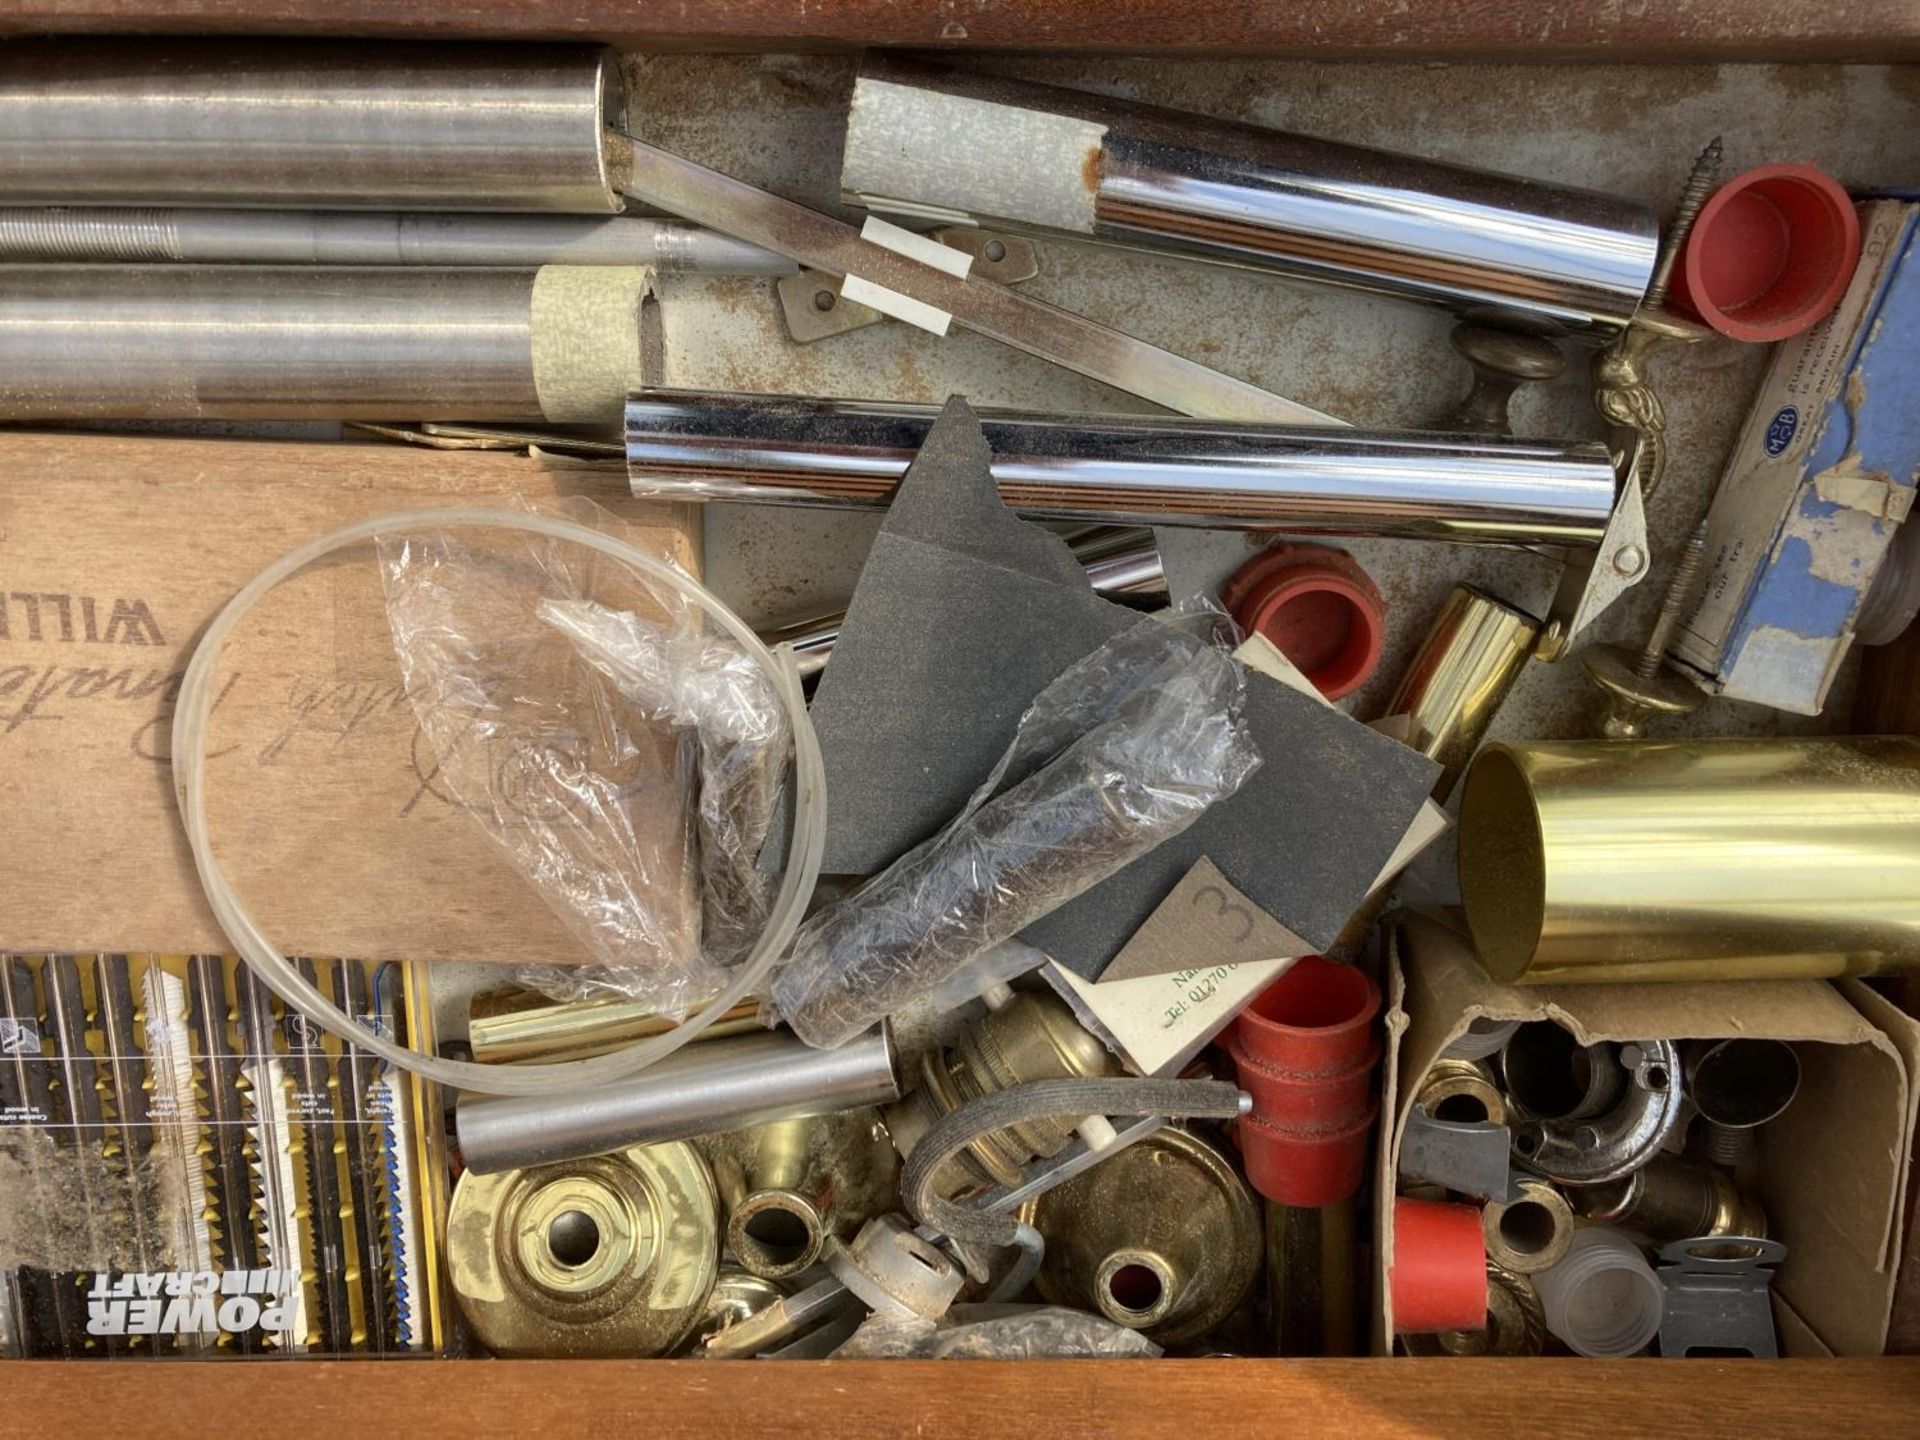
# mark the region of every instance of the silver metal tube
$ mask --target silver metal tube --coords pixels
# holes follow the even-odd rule
[[[1480,321],[1609,334],[1629,321],[1651,281],[1657,249],[1656,211],[1637,201],[1217,120],[1076,91],[901,61],[871,62],[854,89],[842,175],[844,198],[876,209],[947,221],[966,221],[1174,253],[1192,259],[1265,270],[1447,305]]]
[[[1597,545],[1614,502],[1615,475],[1604,447],[1596,443],[1546,442],[1108,415],[1062,416],[989,409],[977,411],[993,453],[992,473],[1008,506],[1037,519],[1425,538],[1481,544]],[[927,405],[651,389],[627,401],[629,481],[635,496],[863,508],[883,508],[939,412]]]
[[[645,216],[581,216],[556,214],[440,213],[143,208],[16,208],[0,208],[0,263],[25,261],[322,265],[533,267],[548,264],[583,266],[645,266],[661,272],[784,276],[798,271],[794,263],[772,252],[684,222]]]
[[[0,46],[0,198],[19,203],[614,212],[623,206],[610,184],[600,136],[623,112],[618,67],[600,47],[322,41],[138,39],[19,42]]]
[[[532,373],[531,271],[341,270],[49,266],[0,270],[0,419],[536,418],[542,415]]]
[[[888,1103],[899,1098],[900,1088],[891,1036],[884,1026],[834,1050],[814,1049],[790,1034],[774,1031],[689,1045],[626,1082],[558,1097],[462,1097],[455,1112],[457,1137],[466,1168],[483,1174],[579,1159],[639,1145]]]
[[[1124,550],[1108,551],[1104,535],[1097,537],[1099,554],[1082,554],[1078,543],[1074,547],[1094,591],[1104,594],[1141,594],[1166,589],[1165,572],[1157,545],[1150,539]],[[760,633],[767,645],[787,644],[792,648],[800,678],[811,678],[825,669],[847,615],[841,610]]]
[[[124,266],[12,266],[0,268],[0,419],[466,419],[573,421],[613,412],[639,375],[638,294],[644,271]],[[549,284],[541,277],[585,277],[587,284]],[[539,337],[555,331],[571,343],[544,346]]]

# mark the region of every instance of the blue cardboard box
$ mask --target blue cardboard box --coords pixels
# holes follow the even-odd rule
[[[1859,268],[1835,312],[1807,333],[1780,343],[1726,468],[1709,513],[1706,582],[1700,602],[1671,647],[1670,657],[1708,692],[1800,714],[1819,714],[1895,535],[1911,508],[1920,461],[1920,247],[1915,240],[1920,205],[1877,199],[1860,205],[1862,252]]]

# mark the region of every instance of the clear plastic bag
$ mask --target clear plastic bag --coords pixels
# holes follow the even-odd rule
[[[1054,1306],[958,1305],[938,1322],[915,1315],[882,1312],[874,1314],[832,1355],[837,1359],[1013,1359],[1156,1358],[1163,1353],[1160,1347],[1140,1333],[1093,1314]]]
[[[755,867],[792,754],[791,723],[765,667],[669,587],[561,541],[414,532],[381,535],[378,546],[389,625],[409,696],[430,754],[427,781],[468,810],[583,944],[598,965],[522,967],[515,977],[561,1000],[612,991],[677,1018],[715,992],[763,930],[776,880]]]
[[[1230,654],[1231,625],[1210,609],[1143,620],[1069,668],[1041,693],[1023,716],[1011,747],[952,823],[848,897],[805,922],[773,990],[773,1010],[809,1044],[839,1046],[927,992],[978,952],[1009,938],[1193,823],[1211,804],[1235,792],[1261,761],[1240,713],[1245,682]]]

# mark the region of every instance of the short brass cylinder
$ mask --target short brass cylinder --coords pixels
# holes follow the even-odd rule
[[[1728,1235],[1767,1238],[1768,1219],[1758,1202],[1740,1193],[1732,1179],[1719,1171],[1663,1154],[1643,1167],[1615,1181],[1573,1188],[1572,1195],[1584,1218],[1623,1229],[1662,1244],[1695,1237]]]
[[[1671,742],[1583,742],[1488,746],[1474,762],[1465,781],[1459,824],[1459,875],[1469,927],[1481,964],[1494,979],[1509,983],[1718,980],[1863,975],[1920,968],[1920,739],[1904,737]]]
[[[1531,616],[1469,585],[1453,588],[1401,682],[1385,713],[1409,717],[1406,744],[1441,763],[1444,769],[1432,792],[1438,800],[1450,794],[1533,652],[1540,624]]]

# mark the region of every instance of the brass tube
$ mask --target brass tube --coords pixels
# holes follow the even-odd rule
[[[1390,716],[1407,715],[1409,722],[1406,744],[1444,765],[1432,794],[1443,801],[1452,791],[1533,652],[1540,624],[1531,616],[1469,585],[1454,587],[1385,712]]]
[[[1905,737],[1495,745],[1483,750],[1468,772],[1459,816],[1459,875],[1469,928],[1482,965],[1494,979],[1509,983],[1739,979],[1865,975],[1920,968],[1920,739]]]
[[[674,1029],[677,1022],[650,1005],[616,996],[600,996],[573,1002],[554,1002],[534,992],[515,990],[474,995],[469,1013],[469,1040],[475,1060],[484,1063],[556,1062],[605,1054]],[[743,1000],[701,1034],[702,1041],[762,1030],[758,1000]]]
[[[1264,1201],[1271,1327],[1275,1353],[1280,1356],[1350,1356],[1362,1354],[1355,1203],[1352,1198],[1326,1207],[1295,1207]]]

